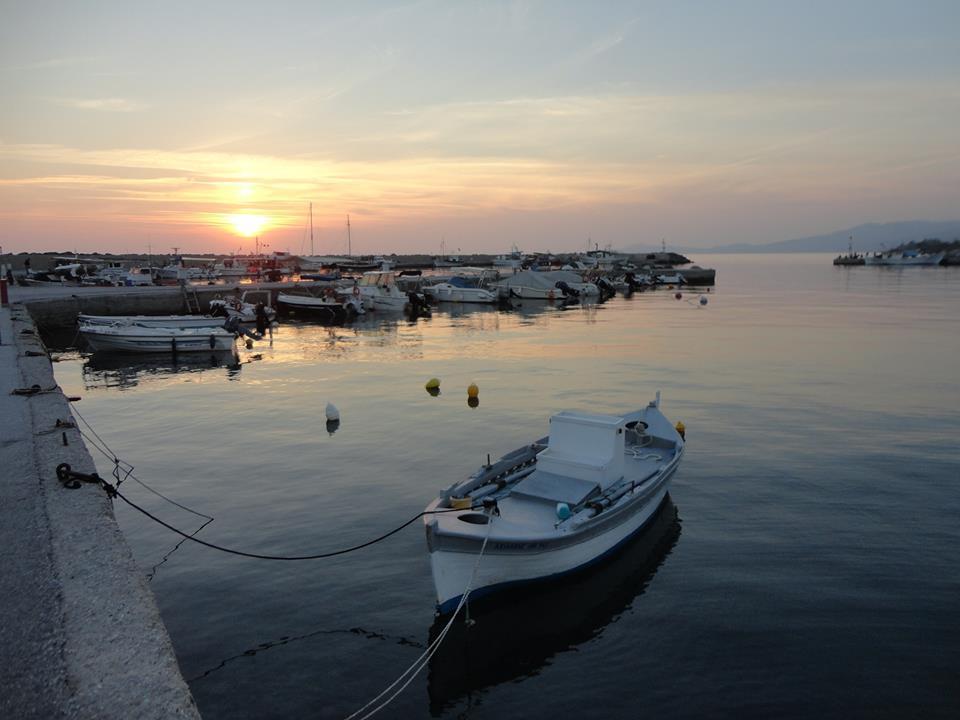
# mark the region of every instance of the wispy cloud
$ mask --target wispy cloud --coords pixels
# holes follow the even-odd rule
[[[52,69],[59,70],[66,68],[92,64],[102,60],[97,56],[69,56],[65,57],[53,57],[35,61],[13,65],[6,66],[0,69],[25,72],[31,71]]]
[[[56,98],[51,101],[63,106],[81,110],[87,110],[107,112],[119,112],[123,113],[140,112],[149,108],[146,104],[122,98]]]
[[[638,17],[631,19],[576,51],[572,55],[563,65],[580,65],[599,57],[614,49],[624,43],[633,27],[642,19]]]

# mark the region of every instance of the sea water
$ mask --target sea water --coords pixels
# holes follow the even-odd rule
[[[824,255],[724,255],[696,259],[718,270],[713,291],[664,289],[566,310],[530,300],[513,311],[450,305],[415,323],[390,314],[339,327],[290,322],[238,357],[152,358],[63,355],[56,377],[109,451],[135,466],[134,476],[173,501],[214,518],[197,535],[211,543],[255,553],[290,555],[320,553],[365,542],[416,515],[439,491],[483,463],[548,433],[548,416],[562,409],[615,413],[639,407],[661,392],[663,412],[687,425],[687,448],[666,505],[651,526],[610,563],[562,584],[506,598],[456,624],[428,665],[382,713],[386,717],[556,718],[715,717],[957,717],[960,712],[960,385],[960,268],[835,268]],[[373,547],[331,559],[289,563],[236,557],[185,541],[118,501],[116,515],[158,602],[185,676],[205,718],[345,717],[377,695],[418,659],[440,631],[422,526],[419,522]],[[135,502],[189,534],[207,522],[127,479],[120,489]],[[323,415],[328,401],[339,408],[342,423],[330,433]],[[101,475],[113,473],[113,463],[94,449]],[[441,379],[438,397],[423,390],[432,376]],[[467,404],[470,383],[479,386],[479,405]]]

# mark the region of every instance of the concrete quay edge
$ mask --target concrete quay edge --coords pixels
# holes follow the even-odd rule
[[[56,478],[55,466],[66,461],[77,471],[91,473],[97,471],[64,395],[56,384],[51,363],[33,321],[23,304],[0,308],[0,596],[0,665],[6,669],[0,700],[0,717],[23,718],[86,718],[121,719],[201,718],[179,666],[154,598],[116,522],[111,501],[98,485],[85,483],[77,490],[66,489]],[[42,392],[30,395],[13,395],[13,390],[38,385]]]

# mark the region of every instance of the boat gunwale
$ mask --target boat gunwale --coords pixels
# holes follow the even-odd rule
[[[647,477],[638,485],[621,496],[626,499],[601,510],[577,525],[571,525],[566,531],[548,535],[517,536],[500,539],[491,533],[485,553],[510,555],[525,554],[533,555],[572,547],[605,533],[627,521],[639,505],[641,506],[667,484],[675,472],[683,455],[682,443],[671,460],[653,475]],[[453,533],[446,529],[441,530],[436,519],[428,515],[425,519],[429,552],[445,552],[467,554],[477,554],[484,535],[467,531],[474,526],[465,527],[463,533]],[[438,498],[428,506],[427,511],[434,510],[442,499]],[[463,514],[470,514],[476,508],[464,508]],[[446,518],[455,519],[460,515],[451,513]],[[655,481],[648,487],[643,486],[651,481]]]

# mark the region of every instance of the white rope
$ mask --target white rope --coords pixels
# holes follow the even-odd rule
[[[362,707],[345,718],[345,720],[353,720],[384,696],[406,678],[402,685],[385,700],[358,719],[365,720],[371,717],[392,702],[413,680],[428,663],[437,650],[451,628],[461,609],[465,604],[471,591],[479,565],[489,539],[493,522],[493,515],[490,514],[488,524],[487,531],[469,580],[462,596],[449,621],[437,637],[411,665],[392,683]]]

